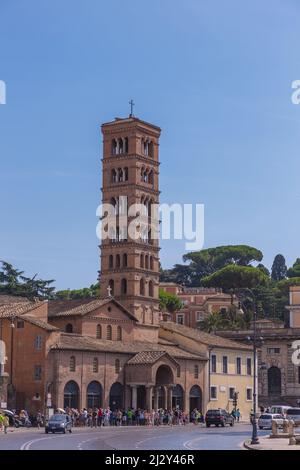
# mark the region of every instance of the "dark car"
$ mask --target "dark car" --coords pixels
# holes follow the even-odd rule
[[[217,409],[213,410],[208,410],[206,414],[205,419],[206,427],[210,427],[210,425],[220,426],[224,427],[227,423],[228,424],[233,427],[234,423],[234,417],[225,410],[223,409]]]
[[[72,431],[72,422],[70,417],[66,414],[55,414],[50,417],[50,418],[45,427],[45,432],[47,435],[49,431],[53,433],[57,432],[61,432],[65,434],[67,431],[71,433]]]

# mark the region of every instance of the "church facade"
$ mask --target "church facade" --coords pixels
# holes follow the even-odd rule
[[[157,409],[178,407],[187,412],[197,408],[203,412],[211,405],[210,371],[210,355],[212,348],[219,349],[221,361],[233,352],[240,357],[252,355],[249,346],[200,332],[195,337],[193,328],[177,325],[175,331],[173,322],[163,321],[159,309],[159,242],[155,235],[155,206],[159,201],[159,128],[130,115],[124,119],[117,119],[102,126],[103,146],[103,158],[102,201],[107,207],[102,216],[102,230],[108,234],[101,241],[101,298],[94,299],[40,302],[8,297],[1,307],[0,298],[1,339],[6,343],[7,359],[4,369],[8,376],[8,406],[18,409],[25,408],[33,412],[50,408],[89,408],[96,407]],[[242,396],[251,382],[252,376],[246,373],[241,386]],[[136,214],[130,210],[136,205],[143,216],[135,224]],[[128,229],[132,221],[136,229],[133,237]],[[228,372],[219,370],[220,380]],[[231,407],[229,395],[226,404]],[[245,409],[250,409],[250,402]]]

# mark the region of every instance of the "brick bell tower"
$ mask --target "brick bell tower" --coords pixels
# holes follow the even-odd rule
[[[153,236],[154,231],[150,229],[155,210],[153,204],[159,204],[159,161],[158,157],[159,139],[161,131],[159,127],[143,121],[131,115],[127,118],[116,118],[113,122],[109,122],[102,125],[103,143],[103,168],[102,203],[111,204],[116,222],[115,228],[105,226],[105,217],[102,221],[102,227],[106,232],[111,231],[109,237],[102,239],[101,248],[101,274],[100,279],[101,293],[103,297],[112,296],[136,316],[138,322],[135,328],[135,339],[141,341],[157,341],[159,317],[159,240]],[[142,204],[144,217],[149,222],[147,227],[138,224],[137,234],[133,238],[126,226],[136,219],[131,212],[133,204]]]

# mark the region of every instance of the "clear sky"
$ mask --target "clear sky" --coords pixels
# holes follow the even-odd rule
[[[0,105],[0,194],[1,202],[0,259],[8,260],[31,275],[37,273],[43,278],[54,278],[58,288],[80,288],[95,281],[99,267],[96,208],[100,200],[101,174],[100,123],[128,114],[130,97],[136,101],[135,114],[162,127],[160,152],[161,164],[160,182],[163,202],[205,203],[205,247],[227,244],[249,244],[263,250],[265,265],[270,266],[275,255],[280,252],[285,255],[289,265],[300,255],[299,239],[300,173],[299,168],[300,130],[300,107],[291,103],[291,82],[300,78],[300,7],[299,0],[225,0],[25,0],[0,0],[0,78],[7,84],[7,105]],[[184,251],[183,241],[162,243],[161,260],[164,268],[180,262]]]

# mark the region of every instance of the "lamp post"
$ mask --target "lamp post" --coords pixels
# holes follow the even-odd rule
[[[257,427],[257,345],[258,341],[257,332],[257,311],[255,297],[251,289],[248,288],[244,290],[249,293],[250,293],[253,306],[253,336],[252,340],[253,344],[253,359],[254,363],[253,368],[253,412],[252,427],[252,431],[251,444],[256,445],[254,444],[259,444],[259,441]],[[240,302],[244,305],[244,302]]]
[[[15,315],[12,315],[11,318],[10,329],[11,327],[11,349],[10,368],[10,384],[12,388],[13,386],[13,362],[14,344],[14,337],[15,319]]]

